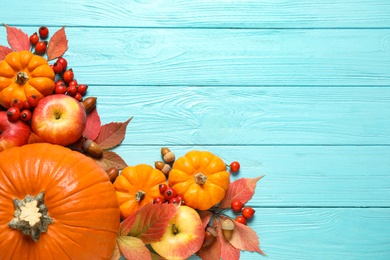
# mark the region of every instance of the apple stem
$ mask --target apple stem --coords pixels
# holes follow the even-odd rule
[[[136,201],[141,201],[145,196],[145,192],[141,190],[139,190],[136,194]]]
[[[174,235],[175,233],[175,235],[179,233],[179,231],[176,225],[174,224],[172,224],[172,231]]]
[[[21,71],[19,72],[18,72],[16,76],[15,81],[17,84],[21,85],[25,84],[28,80],[29,78],[27,74],[27,73]]]
[[[198,172],[199,173],[195,174],[194,179],[197,184],[202,185],[206,182],[207,178],[208,177],[203,174],[204,173]]]

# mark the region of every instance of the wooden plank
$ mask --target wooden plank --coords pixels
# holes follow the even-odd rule
[[[160,85],[233,86],[263,85],[282,86],[286,85],[295,86],[345,86],[390,85],[390,29],[378,30],[341,30],[267,30],[167,29],[92,28],[91,28],[66,28],[69,40],[69,49],[66,54],[69,66],[73,68],[77,79],[88,80],[88,84],[113,85]],[[0,44],[6,44],[5,32],[0,37]],[[33,28],[24,28],[30,34]]]
[[[369,1],[353,0],[347,0],[343,1],[335,0],[315,1],[307,0],[264,1],[252,0],[241,1],[237,0],[221,0],[209,1],[205,0],[189,1],[185,0],[171,1],[117,1],[109,2],[101,0],[93,1],[93,4],[85,1],[70,0],[57,2],[44,0],[31,4],[27,1],[21,1],[13,2],[7,1],[2,4],[1,14],[2,22],[10,24],[42,26],[40,25],[97,26],[156,27],[201,27],[208,28],[212,27],[225,28],[300,28],[304,27],[315,28],[334,28],[357,27],[366,28],[390,26],[390,3],[386,0],[373,0]]]
[[[193,145],[189,146],[169,146],[178,158],[193,149],[208,150],[219,156],[228,164],[236,160],[241,163],[240,173],[231,175],[232,180],[243,177],[252,178],[265,175],[258,183],[254,196],[251,201],[251,205],[266,207],[381,207],[390,207],[390,160],[390,147],[362,146],[253,146],[202,146]],[[134,165],[142,163],[153,165],[155,161],[161,160],[160,150],[162,146],[122,145],[114,150],[125,160],[128,165]],[[133,139],[129,134],[126,138]],[[146,134],[143,139],[148,139]]]
[[[303,144],[316,145],[339,145],[390,144],[390,87],[350,87],[346,88],[330,87],[309,87],[305,88],[289,87],[205,87],[97,86],[91,85],[88,90],[88,95],[98,97],[98,110],[104,123],[114,120],[123,121],[134,115],[128,130],[129,139],[125,140],[125,144],[179,144],[268,145],[272,144],[281,145],[288,144],[299,145]]]

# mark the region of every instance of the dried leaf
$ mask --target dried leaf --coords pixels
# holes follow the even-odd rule
[[[98,136],[94,141],[98,144],[99,144],[102,149],[110,149],[120,144],[123,140],[125,136],[126,130],[126,128],[128,124],[131,120],[133,118],[129,118],[128,120],[122,123],[123,122],[113,122],[101,126],[99,135]]]
[[[45,142],[45,141],[33,132],[30,132],[29,138],[28,140],[28,144],[37,143],[41,143]]]
[[[248,226],[240,223],[236,221],[234,221],[235,228],[234,229],[233,235],[229,242],[236,248],[237,248],[244,251],[257,252],[263,255],[265,255],[259,246],[259,240],[257,235],[255,231]]]
[[[117,242],[115,246],[114,251],[110,259],[111,260],[118,260],[120,259],[122,254],[121,253],[120,248],[119,250],[118,240],[117,238]]]
[[[215,221],[215,225],[217,226],[218,238],[221,248],[220,246],[221,253],[220,257],[225,260],[238,260],[240,257],[240,250],[236,248],[232,245],[223,237],[222,230],[221,222],[219,219]]]
[[[84,130],[83,135],[87,137],[88,139],[95,140],[99,134],[100,133],[101,123],[100,117],[98,113],[96,106],[91,112],[87,115],[86,126]]]
[[[206,247],[200,249],[196,254],[198,256],[203,260],[217,260],[221,259],[221,247],[220,242],[218,238],[216,238],[213,244],[210,245]]]
[[[8,26],[4,24],[6,28],[7,35],[7,39],[8,43],[13,50],[15,51],[30,50],[30,45],[29,36],[21,30],[15,27]]]
[[[103,150],[103,157],[100,159],[93,159],[105,170],[107,170],[111,168],[112,167],[116,167],[120,170],[128,166],[126,163],[117,153],[110,151],[105,150],[104,152]]]
[[[4,60],[7,55],[12,52],[14,51],[10,48],[5,46],[0,45],[0,61]]]
[[[149,250],[143,242],[139,238],[128,236],[119,236],[118,241],[119,247],[121,251],[126,258],[126,259],[139,260],[150,260],[153,258],[152,257]]]
[[[212,214],[210,211],[199,211],[198,213],[201,218],[204,228],[206,228],[210,221],[211,220]]]
[[[165,203],[161,205],[150,203],[141,208],[136,212],[128,217],[122,222],[121,226],[120,235],[128,235],[139,238],[146,244],[159,241],[164,234],[168,225],[168,221],[175,215],[177,210],[177,205]]]
[[[52,60],[61,56],[65,53],[68,48],[68,40],[67,40],[64,27],[63,27],[56,32],[55,32],[51,38],[50,38],[47,49],[47,58],[48,60]]]
[[[256,178],[242,178],[235,180],[236,181],[230,183],[226,192],[225,196],[222,200],[219,206],[219,208],[229,208],[231,207],[231,203],[233,199],[237,199],[239,200],[244,204],[246,203],[253,197],[257,182],[264,176],[260,176]]]

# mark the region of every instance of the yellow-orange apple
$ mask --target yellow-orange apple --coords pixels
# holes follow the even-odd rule
[[[31,121],[31,126],[34,133],[36,134],[46,142],[65,146],[69,145],[77,141],[81,136],[86,125],[86,113],[80,102],[72,97],[62,94],[56,94],[47,96],[40,100],[36,108],[34,109]]]
[[[177,212],[173,218],[169,220],[168,226],[163,236],[159,242],[151,243],[151,247],[161,256],[167,259],[173,260],[178,259],[186,259],[197,252],[201,247],[203,243],[205,232],[205,230],[200,217],[196,210],[188,206],[180,206]]]
[[[31,130],[30,126],[26,123],[20,120],[15,121],[11,121],[8,119],[7,112],[3,111],[0,111],[0,152],[9,148],[25,145],[28,141]]]

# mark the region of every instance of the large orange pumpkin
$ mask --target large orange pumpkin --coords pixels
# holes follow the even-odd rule
[[[225,192],[230,182],[230,175],[226,170],[226,165],[222,159],[208,151],[198,151],[194,150],[189,152],[175,161],[169,174],[168,183],[174,189],[175,189],[178,195],[182,195],[187,205],[196,209],[202,210],[206,210],[219,203],[225,195]]]
[[[115,247],[117,234],[119,229],[120,217],[118,204],[114,189],[105,172],[89,157],[64,147],[45,143],[40,143],[11,148],[0,153],[0,259],[27,259],[31,260],[48,259],[110,259]]]
[[[0,62],[0,105],[6,108],[10,107],[15,99],[23,101],[27,99],[30,96],[35,95],[39,100],[45,96],[52,94],[54,89],[55,83],[54,84],[55,75],[53,69],[51,69],[46,59],[40,56],[34,54],[29,51],[22,51],[18,52],[12,52],[7,55],[4,60]]]
[[[160,171],[147,164],[140,164],[135,166],[129,166],[123,169],[120,175],[115,179],[114,185],[118,199],[122,218],[126,218],[146,204],[152,202],[155,197],[162,197],[159,191],[159,185],[166,182],[166,176]]]

